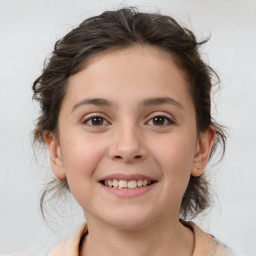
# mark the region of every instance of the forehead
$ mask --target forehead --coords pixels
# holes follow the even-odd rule
[[[129,62],[130,63],[136,64],[144,61],[144,65],[139,67],[141,68],[135,73],[139,73],[144,71],[153,68],[157,71],[167,66],[171,66],[179,72],[181,76],[185,76],[185,73],[179,66],[175,56],[168,52],[158,47],[150,45],[141,45],[137,45],[131,46],[124,48],[120,48],[107,50],[103,52],[100,52],[94,55],[85,61],[83,68],[86,69],[90,68],[90,69],[94,66],[102,66],[107,65],[104,67],[106,70],[107,66],[112,68],[116,68],[118,70],[126,68],[126,72],[130,67],[132,68],[133,66],[129,66]],[[111,62],[111,66],[109,65]]]
[[[107,96],[113,99],[121,99],[120,95],[135,98],[138,96],[165,96],[171,91],[173,97],[176,94],[188,94],[188,85],[183,71],[177,66],[173,57],[168,53],[155,47],[149,46],[137,46],[118,50],[117,50],[96,55],[87,62],[81,71],[69,77],[67,91],[65,97],[72,98],[77,97],[77,98],[86,96],[88,97]]]

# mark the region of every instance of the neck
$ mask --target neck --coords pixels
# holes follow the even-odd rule
[[[178,255],[191,256],[194,248],[194,236],[192,231],[188,228],[181,224],[178,220],[174,222],[169,221],[167,222],[162,221],[159,223],[155,223],[147,227],[134,230],[120,229],[94,221],[93,224],[87,219],[88,228],[89,232],[81,247],[80,254],[82,256],[96,256],[101,255],[110,256],[114,255],[131,256],[142,256],[146,255],[151,256],[165,256]]]

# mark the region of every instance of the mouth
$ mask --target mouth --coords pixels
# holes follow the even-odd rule
[[[158,181],[152,180],[143,179],[133,180],[125,180],[111,179],[108,179],[104,180],[100,180],[100,183],[105,186],[108,187],[118,189],[122,189],[129,190],[136,189],[144,187],[147,187],[157,182]]]
[[[152,177],[137,173],[138,174],[136,174],[112,173],[114,174],[111,174],[101,178],[98,182],[103,189],[108,192],[112,194],[113,194],[119,198],[132,198],[140,196],[147,193],[153,189],[158,181],[158,180]]]

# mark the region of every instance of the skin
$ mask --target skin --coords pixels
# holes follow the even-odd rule
[[[182,255],[186,256],[192,255],[194,243],[193,232],[179,222],[179,216],[181,201],[191,175],[201,176],[206,165],[216,132],[211,128],[202,134],[197,132],[194,106],[188,90],[189,86],[183,73],[175,64],[171,56],[153,47],[147,46],[139,46],[96,56],[83,70],[69,78],[67,91],[62,103],[59,115],[58,129],[58,136],[50,132],[45,131],[44,138],[50,154],[52,170],[59,179],[67,178],[72,193],[83,209],[88,225],[89,233],[81,247],[80,255],[133,255],[137,256],[148,255]],[[150,191],[137,197],[129,198],[121,198],[105,191],[98,181],[104,176],[115,173],[134,174],[143,174],[154,178],[157,182]],[[156,97],[163,98],[169,97],[175,101],[158,104],[141,105],[142,100]],[[108,107],[92,104],[85,104],[85,99],[102,98],[111,103]],[[100,117],[98,123],[92,122],[92,117]],[[160,121],[156,122],[155,116],[160,117]]]

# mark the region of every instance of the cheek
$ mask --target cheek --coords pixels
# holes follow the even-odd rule
[[[168,188],[174,190],[183,195],[185,191],[188,181],[190,177],[190,173],[193,165],[194,147],[193,139],[187,135],[184,134],[178,137],[177,134],[166,136],[167,137],[158,141],[155,147],[153,147],[154,152],[153,154],[156,160],[162,169],[164,182]]]
[[[98,140],[94,140],[93,136],[81,136],[80,137],[78,133],[76,136],[70,136],[71,139],[66,139],[62,146],[63,157],[64,167],[67,175],[71,175],[74,173],[81,175],[87,175],[92,173],[99,159],[101,158],[103,151],[102,143]]]
[[[169,135],[165,137],[162,137],[159,141],[159,139],[155,142],[153,147],[151,148],[154,152],[153,154],[155,155],[157,159],[162,159],[158,161],[164,165],[164,166],[168,167],[173,171],[175,171],[176,167],[179,169],[187,169],[191,167],[193,162],[195,144],[192,138],[189,138],[189,136],[185,134],[179,136],[175,133],[176,134]]]
[[[103,144],[98,142],[91,137],[75,136],[70,136],[71,140],[66,139],[62,146],[62,151],[64,167],[66,173],[69,186],[72,193],[79,203],[81,198],[93,192],[92,182],[97,182],[94,176],[94,173],[101,158],[104,153]]]

